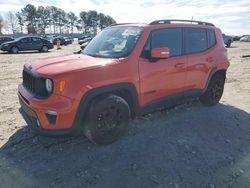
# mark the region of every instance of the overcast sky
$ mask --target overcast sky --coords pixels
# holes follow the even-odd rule
[[[39,0],[0,0],[0,14],[3,15],[8,11],[17,11],[23,8],[26,4],[30,3],[36,6],[43,5],[43,6],[54,5],[66,11],[72,11],[77,14],[81,11],[96,10],[112,16],[117,22],[149,22],[158,19],[192,19],[211,22],[222,29],[223,32],[227,34],[250,34],[250,0],[211,0],[207,1],[197,0],[145,0],[138,1],[134,0]]]

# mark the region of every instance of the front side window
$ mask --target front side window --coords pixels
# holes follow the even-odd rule
[[[197,53],[205,51],[207,48],[207,40],[206,29],[194,28],[185,28],[185,53],[188,54]]]
[[[126,57],[131,53],[135,46],[143,30],[142,28],[138,27],[111,27],[104,30],[97,35],[87,46],[83,51],[82,53],[91,56],[97,57],[116,58]]]
[[[169,29],[164,29],[156,30],[152,32],[152,41],[151,48],[160,48],[165,47],[169,48],[170,52],[170,57],[178,56],[182,54],[182,29],[180,28],[167,28]]]
[[[24,38],[20,40],[22,43],[27,43],[31,41],[32,40],[28,37],[26,38]]]

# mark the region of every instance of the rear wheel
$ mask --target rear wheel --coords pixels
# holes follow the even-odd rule
[[[19,49],[15,46],[11,48],[10,52],[14,54],[18,53]]]
[[[106,145],[111,143],[119,139],[126,131],[128,122],[130,118],[130,109],[128,103],[122,98],[118,96],[109,94],[98,98],[93,101],[90,108],[87,119],[85,122],[84,132],[86,137],[93,142],[100,145]]]
[[[215,105],[219,102],[222,96],[224,90],[225,78],[223,75],[219,74],[215,74],[212,78],[210,82],[206,91],[200,98],[201,103],[208,106]]]
[[[228,49],[231,45],[231,41],[228,41],[226,45],[226,46]]]
[[[41,50],[39,51],[44,52],[48,52],[48,47],[47,46],[43,46]]]

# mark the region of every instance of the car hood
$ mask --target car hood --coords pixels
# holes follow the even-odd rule
[[[26,64],[25,67],[36,73],[43,75],[50,76],[56,76],[56,75],[68,72],[85,70],[86,69],[90,69],[97,68],[110,65],[111,64],[119,63],[119,60],[115,59],[101,58],[93,57],[81,54],[76,54],[72,55],[69,55],[51,58],[41,59],[35,61],[29,64]]]

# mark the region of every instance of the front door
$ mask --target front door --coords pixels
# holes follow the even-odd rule
[[[163,99],[164,97],[177,95],[176,96],[182,97],[182,92],[186,90],[185,86],[186,82],[186,57],[182,56],[183,46],[183,41],[182,37],[183,35],[182,28],[170,28],[166,29],[162,29],[154,30],[151,33],[142,53],[139,63],[140,87],[141,94],[141,98],[140,105],[144,106],[158,99]],[[154,60],[150,59],[150,53],[152,48],[161,48],[166,47],[170,49],[170,57],[167,59],[162,59]]]
[[[31,37],[26,37],[22,39],[21,39],[19,43],[20,48],[21,52],[23,50],[31,50],[32,48],[32,44]]]

